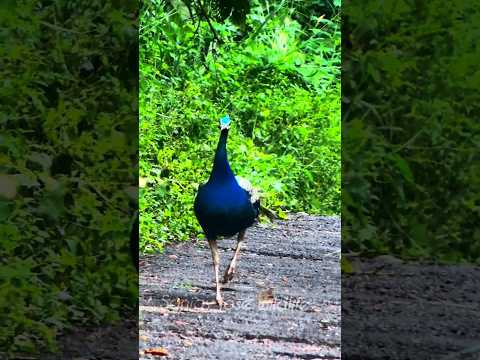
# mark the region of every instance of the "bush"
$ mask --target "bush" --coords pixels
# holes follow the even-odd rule
[[[286,7],[279,1],[272,10],[259,2],[253,2],[244,27],[249,30],[242,35],[239,28],[228,19],[216,22],[213,18],[199,20],[192,8],[193,20],[183,4],[173,7],[163,2],[144,2],[141,14],[140,53],[140,170],[141,183],[140,210],[141,248],[145,251],[161,250],[166,243],[203,235],[193,213],[193,202],[198,186],[208,179],[219,133],[218,122],[227,112],[234,121],[228,142],[229,159],[234,172],[249,179],[262,193],[262,205],[283,217],[287,211],[304,211],[312,213],[338,214],[340,210],[340,40],[338,7],[331,6],[335,11],[330,19],[314,13],[308,18],[293,15],[302,14],[299,2]]]
[[[469,2],[458,4],[433,1],[427,3],[398,1],[381,3],[374,1],[368,1],[357,6],[352,2],[345,7],[345,47],[342,85],[346,112],[343,128],[343,222],[342,243],[345,251],[357,251],[373,254],[392,252],[407,258],[431,258],[446,261],[480,261],[480,233],[477,225],[480,221],[480,174],[478,151],[480,128],[478,119],[480,99],[478,93],[480,74],[477,59],[476,38],[478,7]]]
[[[137,158],[137,135],[135,73],[128,77],[128,59],[124,49],[137,46],[135,26],[128,9],[115,7],[108,2],[94,2],[88,5],[54,2],[18,1],[10,8],[4,3],[0,14],[2,45],[1,89],[2,107],[0,113],[0,212],[0,349],[9,353],[25,352],[32,353],[55,349],[57,336],[74,325],[111,322],[136,305],[138,298],[137,280],[127,249],[133,211],[129,210],[129,198],[123,187],[136,183],[136,168],[130,166]]]

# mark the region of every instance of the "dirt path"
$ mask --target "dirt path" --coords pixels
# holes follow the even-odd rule
[[[343,359],[348,360],[448,360],[480,360],[480,267],[465,265],[441,265],[406,263],[390,257],[381,256],[374,259],[357,259],[353,261],[355,273],[342,279],[342,340]]]
[[[44,360],[121,360],[133,360],[138,358],[137,343],[138,345],[138,326],[136,314],[126,314],[125,319],[114,325],[94,326],[73,329],[67,334],[60,337],[59,342],[59,353],[55,354],[44,354],[37,357],[29,355],[16,357],[13,359],[26,360],[31,360],[35,359]],[[0,353],[0,359],[3,359]]]
[[[221,311],[211,302],[215,299],[211,256],[206,242],[186,243],[170,247],[163,255],[145,256],[141,258],[140,288],[140,359],[157,358],[144,352],[149,349],[164,348],[172,359],[340,359],[340,221],[338,217],[317,217],[298,214],[291,216],[288,221],[280,221],[268,226],[257,226],[247,231],[246,244],[242,251],[236,277],[223,291],[227,307]],[[231,255],[235,240],[229,239],[219,242],[222,270],[226,267]]]

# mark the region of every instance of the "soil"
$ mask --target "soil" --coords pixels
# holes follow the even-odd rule
[[[123,360],[133,360],[138,359],[138,321],[131,313],[127,318],[114,325],[108,326],[94,326],[75,329],[60,338],[59,343],[60,350],[58,354],[47,354],[40,356],[40,360]],[[14,359],[35,359],[38,357],[26,356],[24,357],[17,357]]]
[[[352,275],[342,277],[342,360],[425,360],[480,360],[480,267],[467,265],[440,265],[421,263],[405,263],[390,256],[380,256],[373,259],[354,259],[353,266],[355,271]]]
[[[220,309],[215,303],[215,290],[211,254],[206,241],[190,242],[168,247],[164,254],[143,256],[140,260],[140,359],[159,359],[162,354],[169,359],[340,359],[340,219],[336,217],[320,217],[303,214],[294,214],[285,221],[277,221],[272,224],[255,226],[248,230],[233,281],[224,286],[222,292],[227,306]],[[234,238],[218,241],[220,252],[222,274],[230,259],[236,242]]]
[[[354,273],[343,276],[340,287],[340,221],[338,217],[319,217],[297,214],[287,220],[254,227],[248,231],[234,280],[223,288],[223,293],[227,306],[220,310],[214,302],[215,296],[211,255],[205,240],[169,246],[164,254],[144,256],[140,258],[140,324],[133,317],[115,326],[79,329],[61,339],[62,355],[41,357],[45,360],[68,359],[85,360],[108,359],[214,359],[340,359],[340,325],[342,325],[342,359],[349,360],[469,360],[480,359],[480,267],[465,265],[439,265],[423,263],[406,263],[390,256],[381,256],[371,259],[351,257]],[[232,256],[235,239],[219,240],[223,270]],[[340,304],[340,291],[342,295],[342,308]]]

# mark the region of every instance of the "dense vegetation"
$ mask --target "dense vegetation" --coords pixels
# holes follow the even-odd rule
[[[199,184],[207,181],[218,136],[218,120],[228,112],[233,122],[228,148],[231,165],[236,173],[249,179],[261,192],[265,208],[283,217],[287,211],[303,211],[311,213],[334,214],[340,213],[340,29],[339,4],[326,1],[258,1],[230,3],[236,5],[225,10],[226,2],[177,1],[171,2],[153,0],[142,3],[140,19],[140,176],[141,247],[145,251],[159,250],[168,242],[188,239],[202,234],[193,214],[193,200]]]
[[[480,261],[480,123],[478,119],[480,112],[480,75],[478,42],[480,1],[452,2],[431,1],[425,2],[401,1],[384,1],[346,2],[344,7],[345,21],[344,25],[342,81],[344,106],[342,149],[343,181],[343,226],[342,241],[344,250],[375,254],[391,252],[410,258],[434,258],[446,261]]]
[[[137,33],[133,11],[119,2],[94,1],[89,4],[65,1],[19,1],[2,3],[0,14],[1,101],[0,124],[0,357],[5,359],[6,353],[35,352],[55,349],[57,334],[78,324],[113,321],[123,315],[128,307],[134,309],[138,298],[136,274],[128,254],[128,239],[135,205],[124,188],[136,184],[138,173],[133,165],[137,158],[137,75],[130,63],[136,64]],[[133,48],[133,56],[129,56],[128,51]]]

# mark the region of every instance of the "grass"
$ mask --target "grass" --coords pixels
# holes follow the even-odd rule
[[[254,2],[243,24],[234,24],[232,18],[216,18],[214,8],[208,9],[209,21],[194,14],[193,20],[182,2],[173,8],[163,1],[143,3],[140,28],[140,227],[142,252],[161,251],[166,244],[203,236],[193,213],[193,202],[198,186],[208,178],[218,137],[218,120],[227,113],[232,117],[233,123],[228,145],[230,163],[235,173],[250,180],[262,192],[262,204],[282,217],[289,211],[302,211],[318,214],[338,214],[340,209],[340,39],[338,7],[331,6],[330,19],[314,12],[307,18],[302,15],[305,10],[299,2],[278,2],[269,7],[261,2]]]

